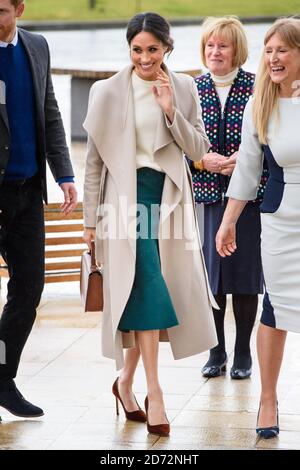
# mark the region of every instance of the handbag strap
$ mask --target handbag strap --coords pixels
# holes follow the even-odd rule
[[[96,262],[95,249],[95,243],[93,240],[91,243],[91,272],[98,270],[98,267]]]
[[[107,173],[107,168],[105,164],[103,163],[100,180],[100,188],[98,205],[100,205],[103,203],[104,197],[105,186]]]

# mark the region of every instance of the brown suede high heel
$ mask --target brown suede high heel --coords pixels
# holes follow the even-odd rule
[[[112,387],[112,393],[114,394],[116,401],[116,412],[118,416],[119,414],[119,405],[118,401],[120,401],[127,419],[130,420],[138,422],[146,422],[147,420],[145,412],[141,409],[137,402],[136,398],[134,397],[138,407],[138,410],[134,411],[131,412],[127,411],[121,398],[119,393],[118,384],[119,376],[115,381]]]
[[[170,432],[170,426],[169,422],[167,423],[160,424],[156,425],[150,425],[149,421],[148,420],[148,396],[146,396],[145,401],[145,407],[147,419],[147,429],[149,433],[158,435],[164,437],[168,437]]]

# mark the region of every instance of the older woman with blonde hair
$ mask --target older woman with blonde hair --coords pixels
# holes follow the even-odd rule
[[[240,242],[240,251],[229,259],[221,259],[216,250],[214,240],[227,204],[225,195],[236,160],[236,156],[240,143],[242,122],[244,109],[252,92],[254,75],[245,71],[242,67],[248,56],[247,40],[242,24],[236,17],[227,16],[220,18],[207,18],[204,23],[200,49],[202,61],[210,72],[196,78],[196,82],[206,131],[211,143],[210,149],[199,162],[191,164],[196,202],[204,204],[204,242],[203,249],[211,287],[220,310],[214,310],[214,316],[218,337],[218,345],[211,350],[209,358],[202,370],[203,376],[211,378],[225,373],[227,360],[225,343],[224,324],[227,294],[232,294],[233,309],[236,325],[236,335],[233,362],[230,373],[232,379],[245,379],[251,375],[252,362],[250,348],[250,338],[256,316],[258,301],[258,294],[263,292],[263,281],[261,264],[260,241],[261,230],[259,208],[264,187],[263,182],[254,198],[248,203],[237,229],[237,235]],[[251,223],[252,230],[248,231]]]
[[[272,438],[279,434],[277,394],[277,383],[282,361],[287,331],[300,332],[300,292],[299,288],[300,276],[300,204],[299,200],[300,182],[300,137],[299,133],[300,111],[299,82],[300,78],[300,19],[292,18],[284,18],[276,21],[266,34],[264,42],[264,51],[256,80],[254,97],[249,102],[245,111],[241,144],[236,167],[227,194],[230,198],[219,230],[216,238],[217,250],[222,257],[231,256],[239,246],[239,242],[236,238],[236,223],[245,206],[247,200],[254,198],[258,187],[264,155],[268,162],[270,174],[261,208],[262,230],[262,259],[266,288],[261,319],[257,337],[257,346],[262,386],[256,432],[263,438]]]

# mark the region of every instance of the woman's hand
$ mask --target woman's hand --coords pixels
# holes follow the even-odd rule
[[[216,235],[216,247],[217,251],[221,257],[231,256],[237,248],[236,241],[236,223],[229,223],[229,224],[222,222],[218,231]]]
[[[175,112],[173,98],[173,92],[168,75],[161,69],[157,74],[156,79],[161,81],[160,86],[153,86],[153,93],[155,97],[157,102],[166,116],[167,116],[171,124],[172,124],[174,117]]]
[[[91,251],[91,245],[94,240],[95,242],[96,233],[96,229],[94,228],[84,228],[83,239],[84,241],[88,246]]]
[[[207,153],[203,156],[202,160],[203,164],[205,170],[215,173],[221,173],[222,169],[222,165],[229,159],[225,157],[224,156],[214,152],[210,152],[212,153]]]
[[[226,161],[222,163],[222,169],[220,173],[223,175],[230,176],[231,176],[236,164],[237,154],[239,152],[235,152],[228,158],[226,158]]]

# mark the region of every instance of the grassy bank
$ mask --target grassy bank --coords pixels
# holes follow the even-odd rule
[[[198,16],[233,14],[240,16],[286,15],[290,15],[300,13],[300,0],[252,0],[142,0],[96,0],[96,7],[92,10],[88,8],[89,0],[26,0],[26,9],[23,19],[32,20],[86,20],[125,19],[131,17],[138,11],[154,11],[171,18],[171,17]]]

